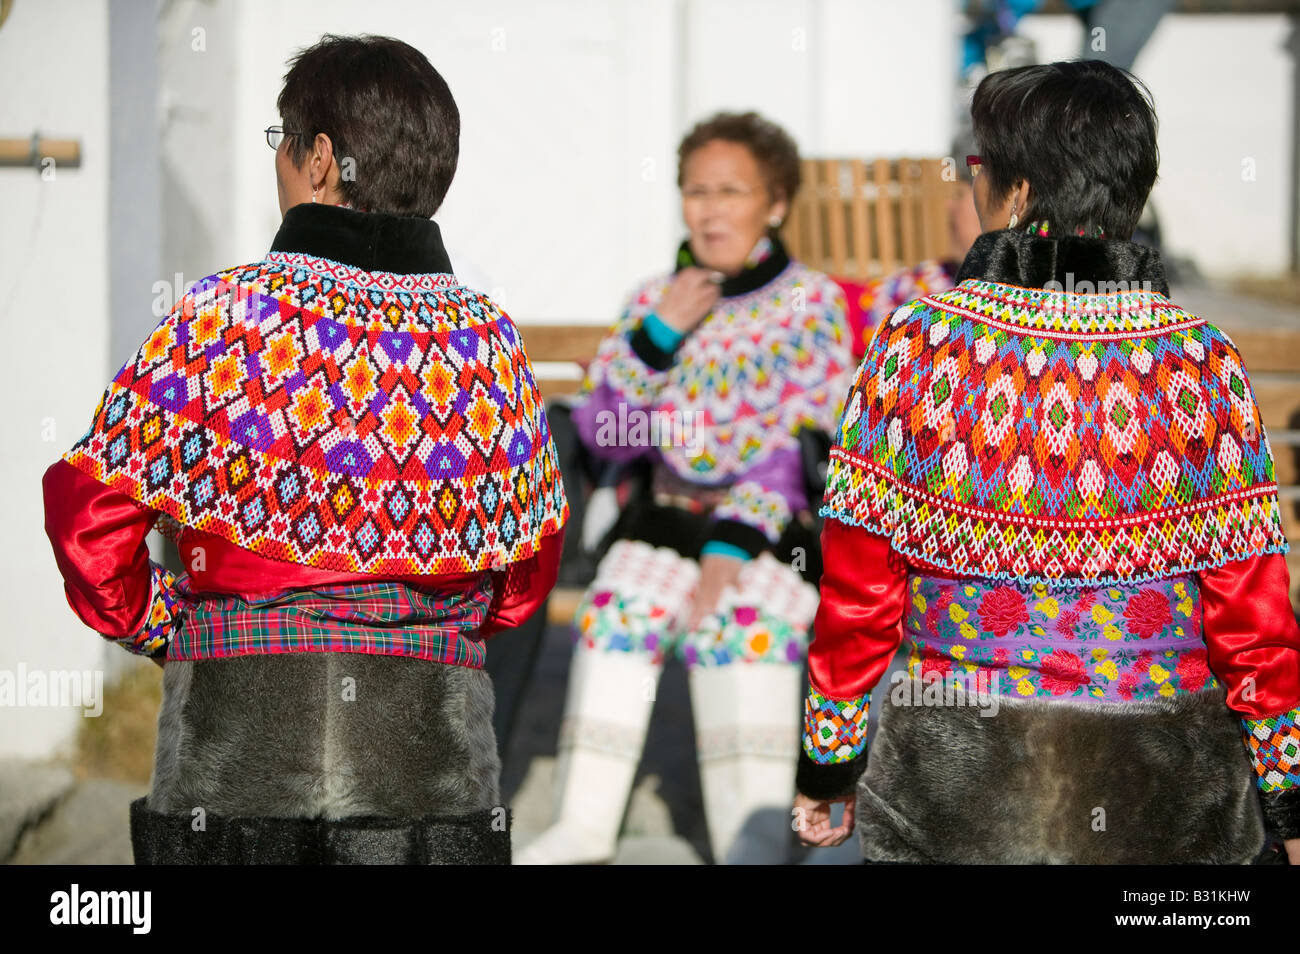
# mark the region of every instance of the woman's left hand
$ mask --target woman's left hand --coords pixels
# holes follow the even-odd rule
[[[746,561],[733,557],[716,554],[706,554],[700,560],[700,576],[694,601],[688,623],[687,631],[694,631],[702,620],[716,609],[719,599],[726,588],[736,583]]]
[[[846,841],[853,834],[856,811],[856,793],[829,800],[819,800],[797,793],[793,810],[796,828],[800,842],[809,847],[834,847]],[[844,803],[844,813],[839,827],[831,826],[831,806],[836,802]]]

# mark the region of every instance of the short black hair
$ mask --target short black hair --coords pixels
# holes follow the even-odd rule
[[[800,159],[796,143],[783,128],[750,110],[744,113],[721,112],[696,124],[680,143],[678,150],[678,187],[683,184],[686,161],[696,150],[716,140],[735,142],[746,147],[758,163],[772,201],[783,199],[792,204],[801,181]]]
[[[1158,175],[1157,122],[1149,90],[1135,75],[1100,60],[1077,60],[1007,69],[988,74],[975,90],[971,110],[974,132],[983,162],[980,175],[988,177],[991,201],[1001,202],[1019,178],[1028,181],[1032,191],[1029,207],[1018,217],[1023,222],[1048,219],[1055,234],[1068,234],[1100,228],[1111,238],[1130,238]]]
[[[353,160],[353,176],[342,175],[339,188],[348,204],[371,211],[432,217],[441,205],[455,174],[458,160],[460,125],[459,112],[447,84],[420,51],[394,38],[367,35],[348,37],[326,34],[318,43],[299,52],[291,61],[276,104],[286,130],[303,134],[288,137],[289,159],[299,168],[310,153],[316,134],[328,134],[342,173],[344,158]]]

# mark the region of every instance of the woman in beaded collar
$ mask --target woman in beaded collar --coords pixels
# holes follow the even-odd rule
[[[516,856],[519,862],[548,863],[608,860],[611,856],[638,763],[665,654],[675,651],[688,667],[708,833],[714,861],[781,861],[790,835],[785,810],[793,785],[804,646],[816,599],[815,588],[799,576],[816,558],[816,543],[800,517],[809,507],[798,434],[801,427],[832,429],[852,365],[843,294],[831,280],[789,259],[778,233],[799,185],[799,157],[792,139],[775,125],[750,113],[718,115],[696,126],[679,145],[679,184],[688,239],[679,247],[675,273],[642,284],[599,349],[572,417],[578,436],[592,456],[608,462],[644,462],[651,468],[652,493],[626,510],[576,616],[579,630],[560,745],[558,800],[555,824]]]
[[[850,393],[827,478],[822,580],[795,808],[807,845],[838,845],[856,829],[869,862],[1243,863],[1259,856],[1268,831],[1300,862],[1300,634],[1292,611],[1272,457],[1240,355],[1222,332],[1170,301],[1158,252],[1128,241],[1157,174],[1156,119],[1148,98],[1128,74],[1097,60],[1008,69],[986,76],[973,97],[975,202],[983,229],[950,291],[906,303],[880,325]],[[870,696],[906,635],[910,664],[878,698],[879,728],[867,761]],[[845,804],[843,822],[832,825],[831,803]]]

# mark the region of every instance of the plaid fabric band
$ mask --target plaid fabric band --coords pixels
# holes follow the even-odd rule
[[[186,605],[184,624],[174,637],[167,656],[171,660],[209,659],[258,653],[353,652],[407,656],[481,669],[486,652],[478,631],[486,620],[493,595],[488,576],[482,586],[461,592],[430,593],[395,582],[365,583],[276,592],[249,602],[236,596],[193,594],[188,577],[179,578],[176,585]]]

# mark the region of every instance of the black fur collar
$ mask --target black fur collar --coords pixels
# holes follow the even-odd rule
[[[983,233],[975,242],[958,272],[956,280],[976,279],[1031,288],[1044,288],[1051,280],[1068,290],[1082,282],[1125,282],[1132,288],[1148,288],[1168,297],[1169,290],[1160,255],[1155,249],[1124,240],[1087,238],[1071,236],[1042,237],[1011,228]]]
[[[767,236],[772,246],[767,257],[755,265],[743,269],[738,275],[727,277],[720,285],[720,296],[724,298],[735,297],[746,294],[761,288],[780,275],[790,263],[790,257],[784,245],[776,235],[772,234]],[[679,248],[675,272],[687,267],[693,267],[697,265],[688,240],[683,241]]]
[[[328,259],[368,271],[378,271],[403,274],[452,273],[452,267],[442,241],[438,225],[431,219],[377,212],[362,212],[347,208],[318,203],[304,203],[292,207],[286,213],[271,247],[272,251],[297,252]]]

